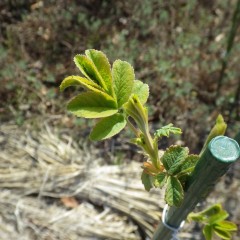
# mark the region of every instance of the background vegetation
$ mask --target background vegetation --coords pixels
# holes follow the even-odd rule
[[[86,49],[95,48],[105,52],[112,62],[117,58],[128,61],[134,66],[137,78],[149,84],[151,94],[149,104],[150,118],[154,129],[171,122],[178,127],[182,128],[183,134],[179,140],[193,152],[198,153],[202,146],[204,139],[214,122],[218,113],[222,113],[229,126],[227,135],[233,137],[239,129],[240,119],[240,67],[239,63],[240,49],[240,34],[238,30],[219,93],[217,91],[222,66],[222,62],[227,46],[227,42],[232,23],[232,19],[237,0],[181,0],[177,1],[169,0],[153,0],[129,1],[85,0],[81,1],[73,0],[0,0],[0,11],[0,122],[14,122],[19,125],[37,126],[38,122],[47,121],[50,125],[67,127],[75,139],[87,136],[89,132],[88,123],[83,120],[77,119],[66,112],[66,100],[78,90],[70,89],[63,93],[59,93],[59,85],[65,76],[79,73],[72,60],[74,55],[81,53]],[[131,146],[122,142],[123,136],[121,135],[111,140],[99,144],[105,153],[112,149],[113,144],[121,157],[123,148],[132,157],[137,159]],[[166,139],[164,147],[176,141],[176,139]]]
[[[118,58],[131,62],[135,67],[137,77],[150,85],[151,97],[149,104],[152,124],[157,127],[172,122],[183,129],[183,140],[193,151],[197,151],[201,145],[218,112],[222,113],[229,124],[231,136],[236,128],[240,117],[239,97],[236,91],[239,84],[239,56],[240,50],[239,31],[235,39],[234,45],[220,93],[216,94],[221,68],[221,60],[226,49],[226,45],[236,1],[232,0],[224,1],[207,1],[203,0],[177,1],[125,1],[87,0],[83,1],[65,0],[38,1],[28,0],[10,0],[0,2],[0,29],[0,70],[1,87],[0,91],[1,101],[0,105],[1,121],[6,121],[13,119],[19,124],[34,119],[50,117],[53,124],[66,124],[73,128],[75,120],[70,116],[66,116],[66,109],[62,103],[67,95],[72,95],[72,88],[64,95],[59,93],[58,85],[64,77],[77,71],[72,60],[73,56],[89,48],[99,49],[105,52],[111,60]]]

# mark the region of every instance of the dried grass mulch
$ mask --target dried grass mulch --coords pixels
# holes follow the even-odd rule
[[[98,150],[83,140],[78,144],[74,142],[70,136],[45,126],[39,131],[35,131],[17,127],[13,125],[1,125],[0,130],[0,234],[2,240],[13,240],[17,239],[26,240],[34,239],[45,240],[105,239],[128,240],[149,239],[160,219],[164,201],[160,191],[152,191],[148,193],[143,189],[140,179],[141,169],[140,164],[135,162],[124,165],[104,165],[104,159],[99,157]],[[193,230],[193,226],[187,224],[180,235],[181,239],[201,239],[199,233]],[[239,216],[234,219],[239,222]],[[214,201],[214,197],[209,200]]]

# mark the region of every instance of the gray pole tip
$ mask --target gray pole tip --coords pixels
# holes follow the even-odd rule
[[[226,163],[230,163],[235,161],[239,159],[240,157],[240,148],[237,142],[234,140],[225,136],[219,136],[212,139],[208,147],[213,156],[220,161]]]

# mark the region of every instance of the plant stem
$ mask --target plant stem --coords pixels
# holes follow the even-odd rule
[[[228,63],[229,56],[232,48],[234,44],[234,39],[236,35],[236,33],[240,23],[240,0],[238,0],[233,16],[231,29],[228,38],[227,43],[227,47],[226,51],[222,60],[222,66],[219,79],[216,93],[216,97],[218,97],[220,92],[220,88],[221,88],[225,73]]]
[[[136,145],[141,146],[146,153],[147,153],[155,168],[160,169],[160,162],[158,154],[158,148],[154,146],[154,141],[149,131],[148,118],[148,114],[147,110],[139,100],[137,96],[133,96],[124,107],[124,108],[126,115],[131,117],[135,122],[138,128],[137,130],[129,120],[127,121],[128,125],[132,131],[136,136],[137,137],[139,142],[136,142]]]
[[[240,150],[239,146],[235,140],[222,136],[220,136],[213,139],[205,150],[198,162],[192,174],[187,182],[185,192],[185,196],[182,204],[179,208],[175,207],[170,208],[166,215],[165,222],[170,226],[174,228],[178,228],[182,222],[186,219],[189,213],[193,211],[195,207],[201,200],[205,198],[218,179],[224,174],[225,174],[231,164],[239,159],[240,155]],[[173,232],[162,223],[160,223],[152,239],[155,240],[168,240],[172,238],[172,234]]]
[[[149,151],[148,153],[151,158],[152,162],[155,167],[155,168],[159,169],[160,167],[160,162],[158,153],[158,149],[155,149],[154,147],[153,140],[150,134],[148,125],[147,123],[144,133],[144,140],[145,140],[148,147],[147,147]]]
[[[130,129],[136,136],[136,137],[140,137],[139,130],[135,128],[135,126],[131,123],[129,119],[127,117],[127,124]]]
[[[236,120],[239,116],[239,109],[240,93],[240,76],[238,76],[238,85],[235,93],[234,100],[230,107],[229,114],[229,122],[232,117],[232,115],[235,109],[236,109]]]

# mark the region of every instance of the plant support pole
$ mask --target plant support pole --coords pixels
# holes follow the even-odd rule
[[[196,166],[186,185],[185,196],[182,204],[179,208],[175,207],[170,207],[166,214],[165,219],[165,224],[160,223],[155,233],[154,232],[153,240],[171,240],[173,232],[170,228],[166,227],[166,224],[172,228],[178,229],[181,224],[187,217],[190,212],[192,212],[197,204],[206,197],[215,184],[218,179],[227,172],[229,166],[240,158],[240,148],[237,142],[230,138],[223,136],[219,136],[212,139],[208,146],[203,153]]]

